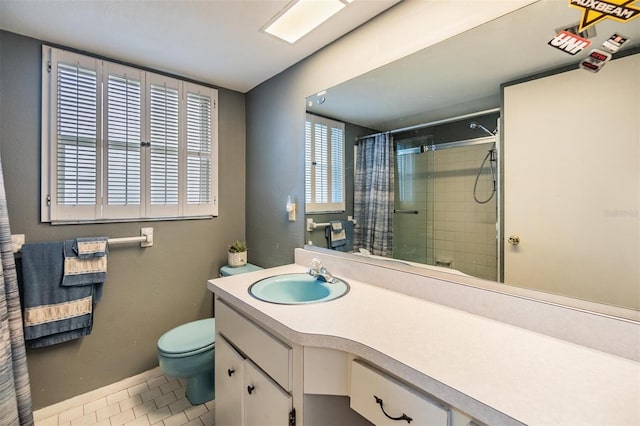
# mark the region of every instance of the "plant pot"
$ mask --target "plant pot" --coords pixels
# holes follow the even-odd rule
[[[243,251],[245,252],[236,252],[234,253],[228,252],[228,265],[232,267],[238,267],[243,266],[247,264],[247,251]]]

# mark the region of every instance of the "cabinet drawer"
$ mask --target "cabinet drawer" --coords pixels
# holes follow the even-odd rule
[[[417,425],[432,425],[445,426],[450,425],[450,410],[415,390],[410,388],[396,380],[354,359],[351,365],[351,379],[350,402],[351,408],[376,425],[392,425],[396,426],[409,423]]]
[[[223,335],[248,357],[275,380],[284,390],[291,391],[292,349],[225,304],[217,299],[215,308],[217,332]]]

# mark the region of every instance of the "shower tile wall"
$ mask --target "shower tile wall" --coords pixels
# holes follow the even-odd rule
[[[485,144],[473,146],[440,150],[412,157],[413,170],[405,175],[406,180],[411,182],[413,196],[411,202],[401,202],[399,209],[419,209],[419,215],[395,214],[394,219],[394,239],[402,242],[402,246],[395,250],[394,257],[436,265],[439,262],[451,261],[451,267],[473,276],[491,280],[497,280],[496,205],[496,196],[484,205],[474,201],[473,188],[477,172],[491,145]],[[477,198],[482,201],[490,197],[493,186],[487,162],[478,183]],[[411,251],[402,248],[411,246]]]
[[[432,231],[428,238],[433,241],[432,249],[426,252],[429,264],[436,264],[440,260],[452,260],[451,267],[471,275],[492,280],[497,280],[496,204],[496,196],[484,205],[474,201],[474,182],[480,166],[491,145],[481,145],[443,150],[430,154],[435,156],[434,167],[431,175],[433,184],[427,186],[427,210],[433,213],[428,220],[427,229]],[[476,193],[479,200],[483,201],[489,198],[493,189],[493,184],[487,162],[479,179]]]

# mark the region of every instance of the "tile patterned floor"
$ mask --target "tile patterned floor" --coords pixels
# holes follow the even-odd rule
[[[34,412],[35,426],[114,426],[118,425],[145,426],[155,425],[160,426],[214,426],[215,402],[211,401],[201,405],[192,406],[185,396],[185,381],[166,377],[158,367],[141,374],[36,411]]]

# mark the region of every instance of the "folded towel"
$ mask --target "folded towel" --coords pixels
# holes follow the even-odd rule
[[[107,247],[108,237],[86,237],[82,238],[76,238],[73,244],[73,250],[77,257],[81,259],[86,259],[98,257],[103,257],[107,255]]]
[[[327,239],[329,248],[339,251],[348,252],[353,251],[353,222],[347,220],[345,221],[330,221],[330,225],[325,230],[325,235]]]
[[[80,258],[76,255],[75,246],[75,241],[68,240],[64,242],[64,274],[62,280],[61,285],[66,287],[71,286],[76,286],[95,285],[94,302],[101,300],[102,294],[102,283],[106,280],[107,266],[107,256],[105,252],[104,256],[88,258]]]
[[[335,248],[336,250],[345,252],[349,252],[353,251],[354,228],[354,224],[351,220],[347,220],[342,222],[344,231],[346,235],[346,241],[344,245]]]
[[[340,246],[346,244],[346,233],[343,227],[342,221],[330,221],[331,235],[331,247],[335,247]]]
[[[38,243],[25,244],[22,248],[23,308],[24,334],[27,345],[31,347],[42,347],[71,340],[91,333],[92,327],[94,285],[65,287],[61,286],[64,270],[64,242],[60,242]]]

